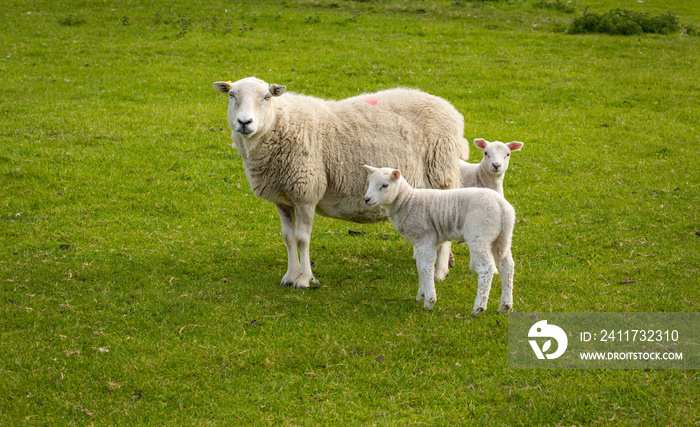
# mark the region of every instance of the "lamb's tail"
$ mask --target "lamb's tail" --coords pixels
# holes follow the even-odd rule
[[[502,199],[500,204],[501,206],[502,217],[501,232],[495,248],[499,258],[505,257],[511,248],[512,238],[515,222],[515,211],[511,204],[504,199]]]

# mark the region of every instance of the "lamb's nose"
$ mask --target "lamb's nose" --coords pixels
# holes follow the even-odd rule
[[[242,125],[245,126],[253,122],[253,120],[252,118],[248,119],[243,119],[243,120],[239,118],[239,119],[236,120]]]
[[[501,167],[501,164],[499,163],[493,163],[492,165],[494,170],[498,171]]]

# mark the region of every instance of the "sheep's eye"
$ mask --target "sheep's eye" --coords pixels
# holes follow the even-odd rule
[[[265,95],[264,99],[266,100],[270,100],[271,99],[271,95],[270,94],[266,94],[268,95]]]
[[[386,189],[388,186],[388,184],[383,184],[380,188],[380,190]]]
[[[484,151],[484,156],[487,157],[489,157],[489,154],[485,152]]]
[[[506,154],[506,157],[509,157],[510,155],[510,153]]]
[[[229,92],[229,97],[231,98],[235,98],[235,94],[233,92]]]

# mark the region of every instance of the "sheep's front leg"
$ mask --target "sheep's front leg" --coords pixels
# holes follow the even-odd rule
[[[292,286],[299,276],[301,271],[297,249],[297,241],[295,235],[295,211],[293,207],[279,205],[275,204],[281,221],[283,238],[286,246],[288,259],[288,268],[286,274],[283,276],[281,284],[285,286]]]
[[[315,211],[315,206],[306,204],[305,205],[295,205],[296,215],[296,227],[295,234],[296,242],[299,252],[301,270],[300,275],[295,279],[294,286],[297,288],[309,288],[309,282],[317,283],[312,273],[309,249],[310,245],[310,239]]]
[[[422,302],[425,298],[425,286],[424,280],[421,279],[420,274],[419,253],[418,247],[414,245],[413,250],[413,258],[416,262],[417,268],[419,272],[419,283],[418,292],[416,298],[416,302]]]
[[[416,256],[416,261],[419,277],[419,287],[417,301],[424,300],[424,308],[428,310],[432,309],[433,305],[437,301],[434,280],[434,275],[436,255],[436,250],[432,247],[422,246],[415,248],[414,252]]]
[[[498,263],[499,273],[501,277],[502,287],[501,300],[498,312],[505,313],[513,308],[513,301],[514,261],[511,253],[509,250],[505,257],[499,260]]]
[[[437,264],[435,268],[435,281],[443,281],[449,273],[451,252],[451,242],[447,241],[449,242],[445,242],[438,247],[437,254]]]

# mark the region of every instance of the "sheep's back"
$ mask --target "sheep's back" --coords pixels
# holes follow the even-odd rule
[[[275,126],[256,148],[257,154],[249,153],[246,168],[251,187],[259,197],[285,204],[317,202],[317,212],[326,216],[358,222],[375,222],[387,219],[382,209],[364,205],[364,197],[367,187],[367,174],[361,165],[368,164],[378,167],[390,167],[400,169],[410,184],[418,188],[460,188],[460,181],[457,163],[463,126],[461,115],[446,101],[419,91],[396,89],[347,99],[342,101],[326,101],[316,98],[288,93],[276,100],[277,116]]]

